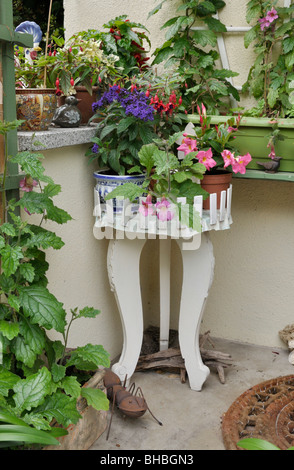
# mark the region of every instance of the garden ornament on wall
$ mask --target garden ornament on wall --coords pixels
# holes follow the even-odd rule
[[[39,45],[42,39],[42,31],[39,25],[37,24],[33,21],[25,21],[21,23],[15,28],[15,32],[18,32],[25,33],[33,35],[33,47],[32,49],[26,48],[24,49],[24,53],[26,61],[30,64],[32,64],[33,60],[37,57],[37,52],[41,50],[40,46]]]
[[[77,106],[80,100],[79,100],[74,96],[72,95],[65,98],[65,104],[56,109],[52,122],[56,125],[60,127],[66,128],[73,127],[78,127],[81,123],[81,119],[82,117],[81,112]]]

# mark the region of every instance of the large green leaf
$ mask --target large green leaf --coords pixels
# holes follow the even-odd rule
[[[143,195],[144,191],[142,187],[140,187],[133,183],[125,183],[124,185],[118,186],[108,194],[105,198],[105,200],[109,200],[113,198],[120,197],[122,197],[131,201],[135,200],[137,197],[141,197]]]
[[[82,387],[81,392],[82,397],[86,398],[87,402],[87,404],[91,406],[97,410],[108,410],[109,408],[109,402],[105,394],[102,390],[98,389],[90,388],[83,388]]]
[[[17,323],[12,322],[3,320],[0,320],[0,332],[9,340],[11,340],[17,336],[18,336],[19,332],[19,324]]]
[[[32,178],[47,182],[53,183],[52,177],[44,176],[44,168],[40,160],[45,157],[41,154],[35,153],[28,151],[20,152],[11,159],[13,163],[18,163],[21,167],[22,171],[26,174],[31,176]]]
[[[38,286],[31,286],[27,287],[19,287],[19,295],[20,303],[23,308],[25,316],[30,317],[32,324],[38,324],[49,330],[54,329],[63,334],[66,323],[65,319],[66,313],[63,308],[63,304],[58,301],[49,291],[46,287]]]
[[[15,393],[13,397],[16,406],[20,413],[26,410],[30,411],[31,409],[36,407],[40,405],[44,400],[46,396],[50,393],[51,389],[52,378],[49,371],[45,366],[36,373],[30,376],[26,379],[21,380],[17,382],[13,389]]]
[[[11,276],[10,275],[15,273],[20,263],[20,261],[19,260],[24,256],[20,247],[14,247],[10,245],[6,245],[5,247],[1,249],[1,265],[3,273],[7,276]]]
[[[81,416],[77,410],[76,405],[76,399],[68,396],[60,392],[56,392],[54,395],[46,397],[46,400],[39,406],[33,412],[47,418],[49,422],[54,418],[55,418],[57,422],[65,427],[72,423],[77,423]]]
[[[0,425],[0,441],[9,443],[7,444],[13,443],[14,446],[16,442],[31,444],[54,445],[60,445],[59,441],[45,431],[36,429],[23,425],[15,425]]]
[[[23,337],[25,341],[36,354],[40,354],[44,351],[46,341],[45,334],[44,330],[37,325],[32,324],[26,317],[22,317],[20,321],[20,330]]]
[[[31,247],[34,246],[45,249],[51,247],[55,249],[59,249],[63,247],[64,243],[60,237],[58,236],[53,232],[47,230],[41,227],[34,226],[33,229],[32,227],[34,233],[27,242],[27,246]]]
[[[27,367],[32,368],[37,358],[36,354],[31,348],[29,344],[20,336],[18,336],[15,340],[11,346],[11,350],[15,355],[16,359],[26,365]]]
[[[88,344],[78,348],[71,352],[71,356],[69,360],[66,365],[68,367],[74,365],[81,370],[93,370],[97,369],[100,365],[105,367],[109,367],[110,363],[109,354],[101,345],[96,345]]]
[[[0,366],[0,395],[7,396],[8,396],[8,394],[9,390],[13,389],[17,382],[21,380],[19,376],[14,374],[6,369]],[[1,416],[0,414],[0,418],[1,420]]]

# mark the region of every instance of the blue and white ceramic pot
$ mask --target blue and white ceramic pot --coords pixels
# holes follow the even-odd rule
[[[94,172],[94,176],[96,183],[95,187],[99,195],[100,200],[100,204],[106,204],[105,197],[114,189],[118,186],[122,185],[128,182],[130,182],[141,187],[145,179],[145,174],[129,175],[116,175],[110,174],[109,170],[100,171]],[[113,212],[117,214],[122,212],[123,208],[123,200],[117,200],[112,198],[113,204]]]

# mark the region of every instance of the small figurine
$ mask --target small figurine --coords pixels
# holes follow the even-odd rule
[[[281,161],[282,157],[275,157],[270,160],[271,161],[263,162],[257,162],[257,164],[262,166],[265,168],[265,172],[268,173],[275,173],[277,172],[280,165],[280,159]]]
[[[81,120],[81,113],[77,106],[80,100],[79,100],[74,96],[72,95],[65,98],[65,104],[56,109],[52,122],[59,127],[63,127],[67,128],[72,127],[79,127]]]
[[[39,45],[42,39],[42,31],[39,25],[32,21],[25,21],[21,23],[15,28],[15,32],[25,33],[33,35],[33,48],[29,49],[30,48],[25,48],[24,50],[25,58],[29,64],[32,64],[34,59],[36,59],[38,51],[42,51]]]

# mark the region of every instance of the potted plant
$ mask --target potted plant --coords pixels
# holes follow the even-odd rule
[[[18,120],[22,120],[22,124],[19,126],[19,130],[30,131],[47,130],[52,121],[53,116],[57,106],[57,100],[55,86],[47,82],[44,79],[45,70],[43,66],[39,66],[37,55],[42,54],[42,50],[39,45],[42,39],[42,32],[39,26],[34,22],[26,21],[17,26],[16,31],[31,34],[33,35],[33,41],[34,45],[33,49],[23,48],[15,45],[15,71],[16,93],[16,108]]]
[[[202,104],[201,108],[197,106],[199,117],[200,126],[193,128],[190,136],[186,135],[178,150],[183,151],[185,155],[193,155],[195,159],[204,164],[206,169],[204,176],[201,182],[202,187],[209,193],[217,193],[217,207],[220,208],[220,201],[221,191],[226,189],[230,186],[233,173],[239,173],[244,174],[249,163],[251,162],[252,158],[249,152],[241,156],[235,145],[235,136],[238,132],[238,128],[240,123],[240,116],[233,118],[219,124],[211,125],[211,116],[208,116],[204,105]],[[209,209],[209,200],[204,201],[204,209]]]
[[[154,138],[158,137],[158,132],[167,133],[172,129],[172,133],[179,129],[178,124],[182,122],[179,116],[173,111],[178,108],[182,98],[176,96],[175,90],[169,95],[165,95],[166,104],[160,97],[160,88],[158,82],[153,89],[150,80],[144,89],[134,83],[128,88],[118,85],[112,86],[102,96],[98,102],[92,105],[96,113],[94,117],[98,117],[100,121],[97,127],[96,135],[93,139],[93,144],[87,153],[91,161],[96,160],[103,174],[100,170],[94,173],[97,189],[103,203],[105,197],[113,188],[116,184],[122,184],[127,181],[132,181],[139,185],[145,181],[144,166],[140,163],[139,152],[142,146],[153,142]],[[166,84],[161,83],[161,88]],[[148,74],[148,79],[152,79]],[[133,173],[136,168],[136,174]]]
[[[64,38],[53,36],[48,46],[49,52],[47,56],[41,56],[36,65],[40,67],[46,67],[47,73],[47,81],[52,84],[56,85],[57,89],[59,105],[64,104],[64,97],[74,94],[79,101],[78,106],[82,114],[82,123],[88,123],[89,119],[93,116],[92,105],[97,99],[103,90],[107,88],[109,84],[115,82],[121,75],[121,71],[117,65],[118,57],[112,53],[107,54],[103,51],[100,34],[94,35],[87,31],[83,31],[71,37],[65,44]]]
[[[54,204],[53,199],[62,189],[51,178],[45,175],[41,160],[44,156],[30,151],[24,151],[12,157],[5,155],[5,165],[1,185],[4,196],[2,200],[5,210],[5,219],[0,222],[0,248],[1,264],[0,287],[0,349],[1,353],[0,376],[0,410],[8,412],[31,427],[50,432],[53,421],[64,428],[77,423],[81,417],[77,405],[80,396],[86,399],[89,405],[98,410],[108,410],[108,400],[101,389],[89,389],[82,386],[100,366],[109,367],[109,355],[101,345],[87,345],[71,350],[67,349],[69,331],[73,321],[96,317],[100,311],[91,307],[77,308],[71,310],[71,317],[67,327],[64,305],[48,290],[46,248],[60,249],[64,244],[61,238],[53,232],[42,227],[43,220],[47,219],[62,225],[72,218],[69,214]],[[19,200],[6,200],[5,195],[6,171],[8,158],[20,166],[23,176],[20,185],[22,196]],[[42,223],[35,225],[18,214],[19,209],[40,215]],[[21,124],[17,121],[10,123],[0,123],[0,131],[6,140],[6,134]],[[51,340],[47,331],[57,331],[63,340]]]

